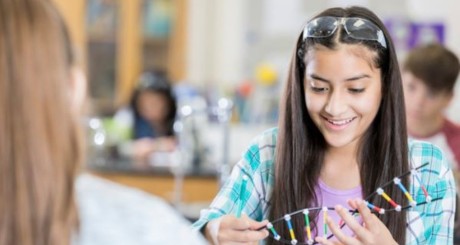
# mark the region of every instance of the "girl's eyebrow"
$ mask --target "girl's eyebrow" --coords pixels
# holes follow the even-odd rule
[[[371,78],[370,75],[365,74],[361,74],[363,75],[360,75],[346,79],[345,81],[354,81],[359,80],[365,78]]]
[[[365,78],[371,78],[371,76],[367,74],[362,74],[349,78],[345,79],[345,81],[354,81],[359,80]],[[317,80],[328,83],[330,83],[330,80],[327,79],[322,77],[315,74],[310,74],[309,76],[314,79]]]
[[[330,81],[315,74],[310,74],[310,77],[316,80],[322,81],[323,82],[330,83]]]

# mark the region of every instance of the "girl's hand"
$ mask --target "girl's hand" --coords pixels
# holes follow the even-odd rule
[[[362,225],[350,214],[348,210],[339,205],[335,206],[336,211],[349,228],[354,232],[355,236],[351,237],[343,233],[343,232],[337,224],[329,218],[327,220],[327,224],[338,241],[334,241],[328,240],[322,237],[317,237],[315,241],[325,245],[335,245],[339,244],[352,245],[364,244],[368,245],[379,244],[390,244],[392,245],[397,244],[387,228],[376,215],[372,214],[370,210],[366,205],[364,201],[356,199],[348,201],[348,203],[353,209],[357,209],[359,212],[364,224]]]
[[[207,225],[205,229],[205,235],[208,241],[215,245],[246,244],[258,244],[258,242],[268,236],[268,231],[265,229],[258,231],[256,230],[266,225],[268,223],[267,219],[261,222],[254,221],[243,214],[241,218],[237,218],[232,215],[226,215],[214,220],[210,221]]]

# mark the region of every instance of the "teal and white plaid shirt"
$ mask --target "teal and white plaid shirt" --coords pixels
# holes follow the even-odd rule
[[[456,187],[452,172],[449,168],[441,151],[437,147],[425,142],[415,141],[409,141],[409,158],[412,169],[427,162],[430,164],[420,170],[420,177],[430,195],[434,198],[442,197],[442,200],[435,201],[428,204],[417,206],[408,210],[406,240],[408,245],[423,244],[453,244],[453,230],[455,211],[455,199]],[[242,211],[255,220],[260,221],[268,217],[270,206],[269,202],[274,182],[274,156],[278,129],[274,128],[263,133],[249,147],[241,159],[235,166],[229,178],[208,209],[202,211],[200,219],[192,225],[195,229],[200,229],[209,221],[227,214],[234,214],[238,208],[243,174],[249,177],[246,186],[245,195],[241,198],[245,203]],[[407,189],[418,203],[426,200],[418,181],[411,175],[411,186]]]

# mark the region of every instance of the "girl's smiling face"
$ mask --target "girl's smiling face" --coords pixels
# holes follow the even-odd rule
[[[304,86],[305,90],[305,101],[308,113],[330,147],[337,148],[348,146],[355,146],[372,123],[379,109],[382,96],[382,89],[381,70],[374,65],[375,54],[365,47],[358,45],[339,44],[334,50],[318,45],[308,51],[306,59],[306,66]]]

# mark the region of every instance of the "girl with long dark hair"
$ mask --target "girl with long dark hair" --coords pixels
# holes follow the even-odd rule
[[[367,9],[359,7],[327,9],[309,21],[300,34],[291,60],[289,73],[280,105],[280,116],[278,128],[266,131],[256,139],[235,167],[229,179],[209,208],[195,224],[196,228],[202,229],[209,241],[215,244],[253,244],[267,237],[269,228],[273,226],[272,239],[266,239],[268,244],[279,244],[283,239],[294,243],[311,244],[315,242],[325,244],[453,244],[453,219],[455,211],[455,186],[452,173],[445,161],[443,154],[437,147],[430,144],[407,140],[403,92],[400,73],[394,46],[384,25],[376,15]],[[306,213],[310,221],[311,235],[306,230],[305,220],[284,215],[310,207],[332,207],[328,216],[314,212]],[[371,213],[368,203],[390,210],[395,203],[401,206],[394,211],[378,214]],[[404,173],[424,165],[420,173],[420,182],[415,181],[415,177]],[[400,185],[385,185],[399,175],[399,183],[407,188],[407,193],[401,192]],[[380,187],[384,187],[384,194],[373,195]],[[360,218],[354,218],[348,209],[360,214]],[[287,216],[286,221],[267,223]],[[413,202],[427,204],[410,207]],[[240,218],[234,216],[239,212],[246,213]],[[430,197],[422,195],[426,188]],[[392,203],[385,198],[390,196]]]

